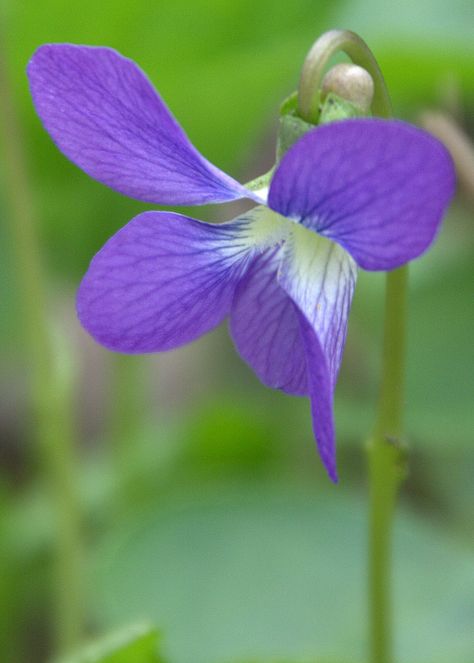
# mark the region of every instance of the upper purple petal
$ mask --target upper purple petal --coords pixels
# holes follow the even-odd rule
[[[269,387],[281,389],[288,393],[307,396],[306,362],[297,310],[291,299],[280,286],[277,280],[277,272],[284,250],[281,246],[267,251],[253,258],[247,271],[237,287],[231,309],[230,322],[231,335],[240,354],[251,366],[261,381]]]
[[[127,353],[144,353],[171,349],[191,341],[215,327],[228,314],[236,285],[246,268],[250,249],[245,234],[246,219],[238,219],[222,225],[211,225],[181,215],[165,212],[147,212],[137,216],[111,238],[93,259],[78,291],[77,310],[81,323],[96,340],[110,349]]]
[[[190,205],[220,202],[246,197],[260,201],[258,197],[207,161],[195,148],[142,71],[136,64],[112,49],[64,44],[52,44],[39,47],[28,65],[28,74],[35,107],[45,127],[61,151],[88,174],[103,183],[124,194],[147,202]]]
[[[433,241],[445,210],[454,192],[455,179],[452,161],[447,151],[439,141],[424,131],[403,122],[374,119],[351,119],[317,127],[303,137],[285,154],[272,180],[269,193],[269,206],[280,213],[339,243],[350,252],[360,266],[369,270],[391,270],[420,255]]]
[[[336,244],[325,238],[317,236],[304,228],[296,226],[292,234],[285,244],[285,255],[279,271],[279,282],[299,310],[300,333],[306,360],[307,385],[311,401],[313,428],[321,457],[330,477],[337,481],[333,411],[333,395],[347,331],[347,321],[356,279],[356,266],[349,254]]]

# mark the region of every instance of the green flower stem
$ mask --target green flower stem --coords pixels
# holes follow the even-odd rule
[[[369,596],[370,636],[370,663],[392,663],[391,543],[394,511],[399,486],[405,475],[405,455],[401,443],[403,420],[403,410],[406,298],[408,271],[406,266],[387,274],[386,290],[382,376],[378,407],[373,435],[367,443],[369,468]]]
[[[73,423],[71,408],[71,368],[64,360],[60,347],[53,345],[47,311],[47,303],[36,228],[36,220],[26,170],[20,130],[17,120],[12,88],[6,67],[5,52],[0,52],[0,135],[3,145],[4,174],[6,182],[5,197],[9,210],[5,216],[10,225],[14,262],[17,269],[17,285],[27,350],[26,356],[36,438],[39,446],[40,458],[47,478],[56,519],[55,562],[55,591],[56,644],[58,651],[67,651],[79,640],[82,624],[82,590],[80,516],[76,486]]]
[[[378,437],[385,435],[398,440],[402,434],[403,422],[402,416],[404,400],[403,388],[404,378],[405,337],[406,317],[406,300],[408,280],[408,267],[405,266],[387,273],[386,279],[384,337],[382,374],[379,401],[374,433]]]
[[[374,429],[367,446],[368,453],[370,514],[369,521],[369,603],[370,625],[370,663],[392,663],[391,542],[394,511],[399,486],[405,474],[405,454],[402,447],[405,337],[408,270],[406,266],[388,273],[386,279],[385,314],[381,385]],[[350,31],[333,30],[324,34],[315,42],[306,59],[302,71],[298,95],[298,111],[301,118],[307,122],[318,124],[321,107],[320,88],[329,60],[340,51],[345,52],[354,63],[364,68],[372,77],[374,84],[374,95],[371,110],[374,115],[388,118],[392,116],[390,100],[381,71],[371,51],[362,39]]]

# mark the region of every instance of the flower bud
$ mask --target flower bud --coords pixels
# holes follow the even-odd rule
[[[333,93],[357,107],[361,109],[364,113],[368,113],[372,103],[374,92],[374,84],[371,75],[363,68],[357,65],[350,63],[340,63],[331,68],[326,74],[323,79],[321,89],[321,99],[324,100],[329,93]]]

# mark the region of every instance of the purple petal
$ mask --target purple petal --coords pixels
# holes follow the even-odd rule
[[[243,218],[219,225],[210,225],[181,215],[165,212],[147,212],[137,216],[109,240],[93,260],[80,286],[77,302],[78,315],[83,326],[100,343],[113,350],[128,353],[144,353],[171,349],[191,341],[218,325],[229,312],[236,285],[246,268],[250,250],[246,232],[249,222]]]
[[[336,460],[335,429],[333,411],[334,387],[331,381],[326,359],[324,352],[321,346],[316,333],[304,315],[300,314],[301,336],[304,349],[306,355],[308,388],[310,392],[311,410],[314,434],[316,439],[320,456],[328,475],[333,482],[337,484],[338,478]]]
[[[189,205],[222,202],[245,197],[261,202],[259,198],[210,163],[196,150],[144,74],[136,64],[112,49],[61,44],[52,44],[39,47],[28,65],[28,73],[35,107],[45,127],[61,151],[70,159],[92,177],[124,194],[147,202]]]
[[[282,257],[283,248],[279,248],[269,250],[253,259],[251,265],[237,287],[231,310],[230,327],[234,342],[242,358],[248,362],[262,382],[269,387],[281,389],[288,393],[307,396],[306,360],[302,342],[297,310],[292,301],[277,282],[277,270]]]
[[[271,208],[336,241],[349,251],[361,267],[370,270],[387,270],[395,268],[416,257],[426,250],[435,237],[445,210],[454,191],[454,170],[450,156],[442,144],[426,132],[402,122],[373,119],[353,119],[318,127],[300,139],[285,155],[272,180],[269,195],[269,204]]]
[[[279,282],[298,308],[300,315],[300,331],[306,358],[307,380],[312,412],[314,430],[321,457],[331,479],[337,480],[336,468],[333,411],[333,395],[345,341],[348,317],[356,278],[356,266],[349,254],[336,244],[325,238],[316,235],[301,226],[296,226],[290,239],[286,242],[284,259],[280,267]]]

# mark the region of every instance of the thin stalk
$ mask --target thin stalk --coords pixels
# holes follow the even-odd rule
[[[55,562],[55,604],[56,648],[58,652],[67,651],[78,641],[82,626],[82,592],[80,514],[76,485],[76,466],[71,401],[71,375],[64,363],[58,360],[58,354],[53,345],[47,310],[46,290],[36,229],[38,225],[27,175],[20,127],[16,115],[11,84],[8,76],[5,53],[0,52],[0,135],[3,145],[6,184],[5,197],[9,209],[5,216],[9,225],[14,261],[17,271],[17,288],[25,338],[30,393],[34,417],[35,435],[51,493],[51,499],[56,517]]]
[[[405,475],[405,456],[401,443],[403,424],[403,412],[406,299],[408,270],[406,266],[387,274],[386,289],[382,378],[374,432],[367,445],[369,466],[369,606],[370,628],[370,663],[391,663],[393,659],[391,572],[392,533],[395,505],[399,487]]]

